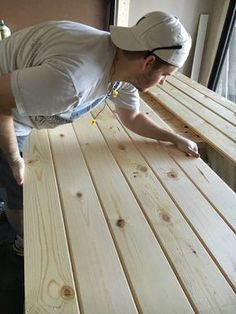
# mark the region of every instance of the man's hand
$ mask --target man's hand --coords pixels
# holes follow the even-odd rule
[[[175,142],[176,147],[181,151],[187,153],[187,155],[195,157],[200,157],[200,155],[198,151],[198,147],[196,143],[192,141],[181,136],[178,136]]]
[[[198,148],[196,144],[192,141],[174,133],[171,131],[164,129],[160,127],[152,120],[145,115],[137,111],[133,111],[121,108],[120,109],[117,105],[116,109],[120,119],[125,126],[132,131],[142,136],[162,141],[167,141],[172,143],[176,145],[179,150],[184,152],[191,156],[195,157],[199,157]]]
[[[10,166],[12,170],[14,178],[16,179],[18,185],[23,185],[24,177],[24,172],[25,166],[24,159],[21,157],[15,161],[10,163]]]

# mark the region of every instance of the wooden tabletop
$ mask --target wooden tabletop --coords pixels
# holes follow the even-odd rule
[[[152,314],[193,313],[234,313],[236,306],[236,239],[235,235],[236,223],[236,194],[201,160],[188,157],[170,145],[142,138],[130,132],[121,125],[112,107],[106,107],[97,119],[97,124],[91,124],[92,116],[88,114],[71,125],[67,125],[48,131],[34,131],[31,135],[25,155],[26,165],[26,176],[24,190],[25,258],[25,285],[26,313],[57,313],[116,314],[148,313]],[[161,124],[164,122],[149,108],[142,104],[144,110]]]
[[[180,73],[177,73],[173,76],[169,77],[166,83],[162,86],[158,85],[151,88],[149,93],[168,110],[173,114],[204,140],[208,144],[234,165],[236,165],[236,104],[222,97],[198,83],[192,80],[186,76]]]

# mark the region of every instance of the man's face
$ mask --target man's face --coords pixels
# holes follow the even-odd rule
[[[137,74],[132,78],[132,82],[131,83],[140,91],[145,91],[149,89],[151,87],[157,84],[158,84],[162,85],[165,81],[167,77],[168,76],[174,74],[178,69],[178,67],[170,65],[162,65],[156,69],[150,68],[147,67],[143,73],[141,74]]]

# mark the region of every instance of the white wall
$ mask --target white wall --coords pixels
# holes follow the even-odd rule
[[[201,13],[208,14],[212,14],[213,9],[215,1],[213,0],[130,0],[128,24],[130,26],[136,23],[137,20],[146,13],[152,11],[165,11],[169,13],[177,16],[185,27],[192,37],[193,41],[193,46],[189,57],[184,66],[182,70],[186,75],[190,75],[194,49],[197,32],[199,17]]]

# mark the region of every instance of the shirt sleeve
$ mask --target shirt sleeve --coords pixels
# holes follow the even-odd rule
[[[45,63],[45,64],[39,66],[17,70],[12,73],[11,82],[12,91],[15,98],[17,109],[20,115],[27,116],[38,116],[36,115],[49,116],[54,115],[65,111],[76,105],[77,105],[79,98],[73,83],[69,75],[64,69],[50,64]]]
[[[112,102],[117,106],[120,107],[131,110],[138,110],[140,105],[139,96],[138,90],[131,84],[126,82],[122,82],[117,89],[118,93],[117,97],[111,97]]]

